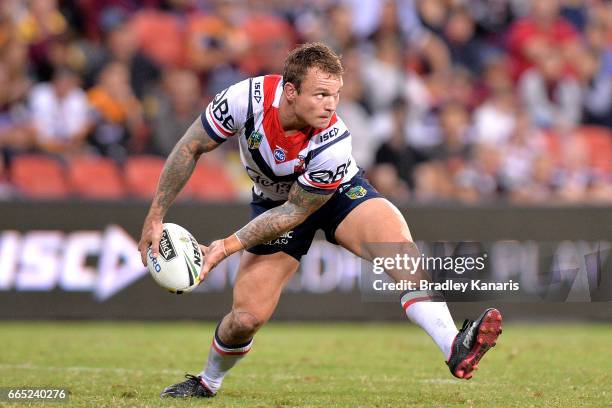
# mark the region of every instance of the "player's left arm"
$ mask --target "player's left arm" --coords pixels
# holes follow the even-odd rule
[[[282,205],[269,210],[254,219],[241,229],[235,234],[238,239],[244,248],[249,248],[268,241],[279,236],[305,221],[307,217],[321,207],[324,203],[328,201],[332,194],[321,194],[308,192],[297,183],[294,183],[290,189],[287,201]]]
[[[324,194],[308,192],[296,182],[292,186],[289,192],[287,201],[281,205],[265,212],[252,220],[236,233],[225,239],[212,242],[208,248],[203,245],[205,261],[199,279],[204,280],[205,275],[226,257],[239,250],[255,246],[271,240],[292,229],[303,222],[314,212],[322,206],[331,198],[333,194]]]

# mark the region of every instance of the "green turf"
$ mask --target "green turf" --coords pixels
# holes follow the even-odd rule
[[[67,387],[71,392],[69,406],[98,407],[186,407],[190,406],[241,407],[495,407],[592,407],[608,406],[612,400],[612,325],[531,325],[507,324],[497,346],[484,358],[473,380],[461,381],[451,377],[436,347],[424,333],[408,324],[269,324],[257,335],[253,351],[227,378],[219,395],[211,400],[176,401],[159,399],[158,394],[163,387],[179,380],[185,371],[196,373],[200,370],[209,347],[214,326],[210,324],[179,323],[27,323],[0,322],[0,387],[33,386]],[[29,404],[0,402],[0,406],[66,406],[66,404],[33,403]]]

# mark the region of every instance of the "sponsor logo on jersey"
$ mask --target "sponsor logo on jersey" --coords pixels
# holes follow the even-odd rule
[[[216,95],[212,102],[212,113],[215,119],[226,129],[232,129],[234,126],[234,119],[230,113],[229,115],[229,107],[226,96],[228,89],[226,89],[220,93]]]
[[[285,150],[280,147],[277,146],[274,151],[274,156],[275,160],[280,162],[285,161],[286,157],[286,153]]]
[[[247,140],[249,150],[254,150],[258,149],[260,145],[263,138],[262,134],[256,131],[253,131]]]
[[[258,102],[256,103],[260,103],[261,99],[262,99],[261,82],[255,82],[254,89],[254,99]]]
[[[349,167],[351,163],[350,158],[347,163],[339,165],[336,169],[335,172],[330,170],[320,170],[308,173],[308,178],[313,181],[317,183],[326,184],[331,184],[336,182],[342,179],[348,171]]]
[[[169,237],[168,233],[166,229],[163,229],[162,236],[160,241],[159,248],[160,254],[164,260],[168,261],[176,257],[177,255],[176,251],[172,242]]]
[[[301,155],[298,155],[297,160],[299,161],[295,164],[294,169],[294,173],[302,174],[305,170],[305,156]]]
[[[247,173],[249,177],[254,183],[259,185],[265,188],[269,188],[274,189],[275,194],[287,194],[289,191],[294,181],[287,182],[283,182],[275,181],[270,180],[254,169],[247,166],[245,166]]]
[[[337,136],[339,132],[339,128],[335,127],[330,130],[330,131],[323,133],[319,136],[319,143],[326,141]]]
[[[367,191],[364,187],[360,186],[356,186],[347,191],[346,193],[346,197],[347,196],[352,200],[353,200],[364,197],[367,193]]]

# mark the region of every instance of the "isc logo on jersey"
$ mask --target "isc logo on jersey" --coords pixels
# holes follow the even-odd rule
[[[319,143],[326,141],[338,135],[339,131],[339,130],[336,126],[329,131],[320,135],[319,138]]]

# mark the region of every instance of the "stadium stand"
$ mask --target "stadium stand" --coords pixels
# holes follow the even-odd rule
[[[461,202],[469,204],[490,201],[545,203],[564,200],[565,183],[581,179],[582,188],[572,188],[572,202],[612,202],[612,2],[600,1],[551,0],[544,3],[508,0],[448,1],[391,1],[325,0],[296,6],[290,2],[214,2],[146,0],[142,2],[75,2],[61,0],[45,2],[4,2],[0,10],[0,149],[5,175],[19,172],[10,168],[21,154],[42,153],[69,163],[72,156],[92,153],[112,159],[133,180],[144,180],[158,168],[123,166],[135,156],[152,154],[165,157],[197,114],[220,90],[249,76],[280,72],[285,54],[297,43],[322,40],[344,57],[345,83],[338,111],[352,131],[354,156],[375,185],[395,202]],[[241,178],[221,176],[245,171],[236,160],[223,159],[194,176],[209,186],[193,182],[180,198],[194,200],[250,199],[249,189]],[[2,199],[34,196],[6,176],[2,178]],[[147,198],[152,186],[131,186],[125,190],[115,189],[115,197]],[[225,143],[216,153],[225,158],[237,155],[236,142]],[[585,145],[589,160],[571,154],[572,146]],[[68,186],[65,194],[83,196],[83,191]],[[541,192],[535,195],[521,190],[526,186]],[[573,169],[568,168],[567,159],[574,160]]]
[[[193,198],[208,201],[231,201],[235,199],[237,195],[236,189],[232,184],[231,179],[223,167],[219,163],[203,161],[197,165],[191,178],[187,184],[186,189]]]
[[[126,193],[119,170],[116,164],[111,159],[90,155],[76,157],[70,160],[68,172],[69,176],[69,181],[73,193],[80,197],[94,199],[107,199],[114,200],[123,198]]]
[[[592,126],[584,126],[577,129],[578,136],[585,141],[588,148],[590,158],[590,162],[593,168],[604,173],[608,173],[612,172],[612,132],[609,130],[602,127]]]
[[[38,199],[56,199],[65,198],[69,195],[69,190],[64,169],[59,161],[53,157],[39,154],[29,154],[27,155],[21,155],[15,158],[12,163],[10,177],[12,182],[18,190],[24,197]]]
[[[129,194],[134,197],[144,199],[151,199],[154,195],[159,177],[163,168],[164,161],[161,157],[150,155],[140,155],[128,157],[123,168],[126,187]]]

